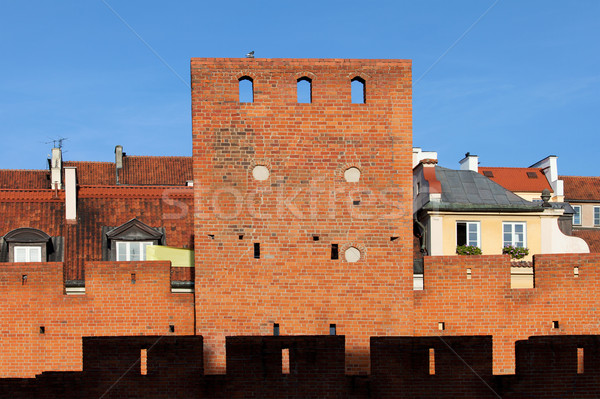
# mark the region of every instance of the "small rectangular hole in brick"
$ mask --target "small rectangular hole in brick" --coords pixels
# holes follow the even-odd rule
[[[339,259],[339,251],[338,244],[331,244],[331,258],[332,260],[336,260]]]
[[[395,236],[391,236],[393,237],[390,237],[390,241],[394,241],[398,239],[400,237]]]
[[[441,331],[445,330],[445,322],[438,322],[438,329]]]
[[[290,365],[289,352],[289,348],[286,348],[282,349],[282,374],[289,374],[290,372]]]
[[[147,375],[147,349],[141,349],[140,352],[140,374],[143,375]]]
[[[39,329],[39,333],[41,334],[45,334],[45,326],[40,326]]]
[[[435,375],[435,349],[433,348],[429,348],[429,375]]]
[[[554,329],[558,329],[559,327],[559,321],[552,321],[552,328]]]
[[[336,324],[330,324],[330,328],[329,329],[330,335],[336,335]]]
[[[209,238],[214,240],[215,236],[214,234],[208,234],[208,236]]]
[[[254,243],[254,258],[256,259],[260,259],[260,243]]]
[[[26,284],[28,279],[28,275],[22,275],[22,285],[25,285]]]
[[[579,267],[574,267],[573,270],[573,274],[574,278],[578,278],[579,276]]]
[[[169,325],[169,331],[170,333],[174,333],[175,331],[175,326],[173,325]]]
[[[578,347],[577,350],[577,374],[583,374],[584,372],[584,348],[582,347]]]
[[[131,284],[135,284],[136,282],[136,275],[135,273],[131,273]]]
[[[467,268],[467,279],[471,279],[472,275],[472,273],[471,268]]]
[[[244,236],[244,235],[241,234],[238,236],[239,240],[243,240]]]
[[[280,334],[280,327],[278,323],[274,323],[273,326],[273,335],[275,336],[279,336]]]
[[[312,236],[313,240],[314,241],[319,241],[320,237],[318,235],[314,235]]]
[[[359,200],[354,200],[353,203],[353,205],[358,206],[360,205],[361,201]]]

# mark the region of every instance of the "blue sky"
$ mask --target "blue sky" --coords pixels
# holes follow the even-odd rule
[[[130,155],[191,155],[191,127],[189,73],[189,60],[193,57],[238,57],[253,49],[260,58],[396,58],[413,60],[413,91],[414,145],[438,152],[441,165],[455,169],[466,151],[479,155],[482,166],[528,166],[550,154],[559,156],[559,173],[575,175],[600,175],[598,157],[600,122],[600,3],[596,0],[571,2],[547,1],[351,1],[190,1],[84,0],[52,2],[37,0],[23,1],[0,0],[0,133],[2,140],[0,168],[46,169],[52,139],[63,137],[66,160],[114,160],[114,146],[121,143]],[[110,9],[107,4],[138,33],[139,38]],[[151,51],[139,37],[152,47]]]

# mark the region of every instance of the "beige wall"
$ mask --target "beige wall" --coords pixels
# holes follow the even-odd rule
[[[593,211],[594,207],[600,207],[600,203],[582,203],[570,202],[571,206],[577,205],[581,206],[581,225],[574,225],[574,227],[600,227],[598,226],[594,226],[593,221],[594,223],[593,216]]]
[[[524,260],[532,260],[532,254],[541,253],[541,222],[539,214],[500,214],[496,213],[490,214],[470,214],[466,213],[456,214],[447,213],[443,215],[442,227],[443,231],[443,255],[456,255],[456,223],[460,221],[480,221],[480,236],[481,248],[484,255],[496,255],[502,253],[503,241],[503,233],[502,222],[526,222],[526,245],[529,249],[530,255],[524,258]]]

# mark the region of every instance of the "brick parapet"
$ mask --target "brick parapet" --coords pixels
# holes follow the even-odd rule
[[[81,370],[81,337],[86,336],[147,335],[189,335],[194,333],[193,294],[171,294],[170,289],[170,263],[163,261],[149,262],[92,262],[86,265],[88,276],[85,295],[66,295],[64,291],[62,263],[24,263],[4,264],[0,272],[0,317],[2,349],[0,353],[0,377],[30,377],[47,370],[74,371]],[[169,333],[169,325],[175,326],[175,333]],[[131,282],[135,273],[135,283]]]

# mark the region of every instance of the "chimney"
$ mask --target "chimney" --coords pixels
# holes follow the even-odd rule
[[[479,163],[477,155],[472,155],[468,152],[467,152],[462,160],[459,161],[460,166],[460,170],[468,170],[473,171],[477,173],[478,171],[478,163]]]
[[[118,144],[115,148],[115,155],[116,175],[116,184],[119,184],[119,170],[123,168],[123,156],[125,155],[123,152],[123,146],[119,145]]]
[[[67,222],[76,222],[77,218],[77,213],[76,176],[76,167],[64,167],[65,175],[65,213]]]
[[[51,189],[62,189],[62,153],[61,148],[52,148],[50,164],[51,176]]]

